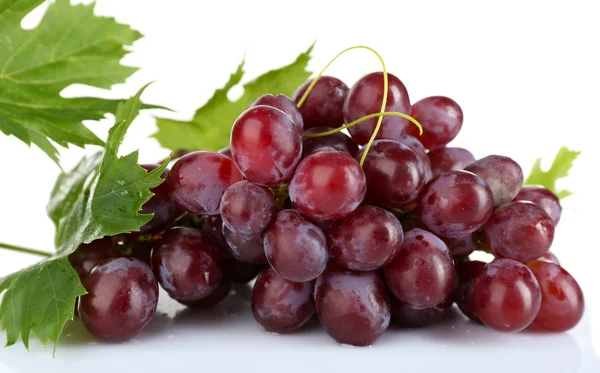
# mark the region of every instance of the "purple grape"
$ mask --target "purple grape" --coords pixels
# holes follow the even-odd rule
[[[341,132],[337,132],[333,134],[325,136],[313,138],[305,138],[303,141],[303,158],[320,151],[332,151],[330,150],[341,151],[347,153],[354,158],[358,151],[358,147],[349,136]],[[306,130],[304,134],[312,134],[326,132],[332,130],[332,127],[314,127]]]
[[[471,163],[475,161],[475,158],[471,152],[463,148],[455,147],[443,147],[429,152],[428,157],[430,161],[433,177],[436,177],[443,173],[453,170],[462,170]]]
[[[523,173],[521,167],[513,160],[507,157],[496,155],[491,155],[480,159],[472,163],[465,168],[466,171],[472,172],[484,179],[492,191],[494,198],[494,207],[501,206],[513,200],[520,190],[523,183]]]
[[[393,140],[376,140],[372,145],[365,159],[363,167],[367,183],[367,192],[366,197],[369,202],[384,207],[397,208],[405,206],[414,201],[425,184],[425,169],[415,153],[407,146]],[[364,151],[364,147],[355,158],[360,159]]]
[[[345,268],[358,271],[369,271],[378,269],[389,263],[394,257],[402,245],[403,237],[402,225],[392,213],[374,206],[361,206],[342,220],[333,221],[327,234],[327,241],[332,257]]]
[[[252,295],[252,312],[254,317],[259,324],[268,331],[279,333],[286,333],[291,332],[300,328],[310,320],[315,311],[313,300],[314,282],[299,283],[290,281],[282,277],[272,268],[268,267],[263,270],[254,284]]]
[[[140,214],[154,214],[153,218],[147,223],[140,228],[140,233],[145,234],[163,231],[175,222],[184,212],[175,201],[171,199],[166,181],[161,184],[149,190],[154,194],[142,207]],[[159,167],[160,166],[157,164],[140,165],[149,172]],[[161,178],[166,179],[169,173],[168,168],[162,173]]]
[[[116,245],[112,238],[108,237],[104,237],[93,241],[87,244],[81,244],[76,251],[70,254],[68,258],[71,265],[76,271],[83,282],[95,266],[99,263],[106,260],[121,256],[116,249]]]
[[[402,302],[394,297],[390,297],[391,313],[391,324],[409,328],[421,328],[435,323],[443,319],[452,305],[452,302],[445,302],[435,307],[418,309],[414,308],[407,304]]]
[[[379,338],[388,327],[390,322],[390,306],[388,294],[385,284],[377,272],[356,272],[348,270],[336,263],[331,263],[317,280],[315,292],[315,301],[317,313],[322,325],[329,335],[339,343],[361,346],[371,345],[375,340]]]
[[[221,261],[218,250],[209,238],[196,229],[192,228],[176,227],[166,232],[154,247],[152,254],[152,267],[159,282],[171,297],[184,301],[193,301],[203,299],[215,291],[222,279]]]
[[[315,127],[339,127],[344,124],[343,111],[344,102],[348,94],[349,90],[348,86],[339,79],[329,76],[322,76],[315,85],[303,105],[299,108],[304,120],[304,128],[307,129]],[[297,104],[312,81],[311,79],[299,87],[293,95],[292,98]]]
[[[423,99],[413,104],[410,111],[411,116],[421,123],[423,127],[423,135],[418,138],[426,148],[430,150],[438,149],[443,147],[455,138],[462,126],[463,120],[463,114],[459,105],[450,98],[442,96],[431,96]],[[410,125],[407,129],[407,133],[416,137],[419,132],[417,127]]]
[[[560,219],[562,209],[559,198],[554,193],[542,186],[526,185],[521,188],[521,189],[514,199],[514,201],[530,201],[540,206],[552,219],[556,227]]]
[[[275,197],[272,191],[267,188],[254,184],[246,180],[234,184],[225,191],[221,200],[220,211],[223,222],[232,232],[244,235],[251,235],[261,233],[273,219],[277,212]]]
[[[306,282],[316,279],[324,270],[328,261],[328,254],[325,235],[321,229],[303,218],[297,210],[283,210],[278,213],[276,219],[267,229],[264,238],[264,248],[269,263],[277,273],[289,281],[300,282]]]
[[[202,151],[187,154],[176,162],[168,176],[166,182],[171,198],[183,208],[191,213],[213,215],[219,213],[220,200],[226,189],[236,182],[241,181],[243,177],[235,166],[232,160],[221,154]]]
[[[433,176],[431,165],[427,152],[425,148],[419,140],[415,137],[411,136],[407,134],[403,134],[397,141],[405,145],[411,149],[416,155],[419,160],[422,164],[425,170],[425,177],[426,181],[432,180]]]
[[[473,234],[469,234],[463,237],[453,238],[447,238],[443,237],[441,238],[447,245],[451,253],[454,258],[466,257],[467,256],[477,249],[477,244],[476,239]]]
[[[380,112],[383,98],[384,84],[384,76],[382,72],[374,72],[366,75],[353,85],[344,104],[344,117],[347,123],[357,120],[367,115]],[[388,90],[387,103],[385,109],[388,112],[393,111],[408,114],[410,110],[410,103],[408,93],[403,83],[395,76],[388,73]],[[383,118],[381,127],[377,135],[376,139],[397,139],[404,133],[407,126],[413,126],[406,119],[396,116],[389,116]],[[352,138],[357,144],[362,145],[367,143],[376,129],[378,118],[372,118],[348,129]]]
[[[267,261],[264,250],[263,241],[263,233],[248,236],[237,234],[228,229],[224,224],[222,228],[223,235],[228,245],[230,253],[237,259],[243,262],[253,264],[265,264]]]
[[[488,222],[483,227],[484,239],[489,248],[494,255],[519,261],[525,263],[536,259],[548,252],[554,237],[554,225],[552,220],[541,207],[531,202],[525,201],[518,201],[509,203],[495,210]]]
[[[445,243],[440,239],[431,233],[421,229],[415,228],[405,234],[404,241],[394,260],[383,269],[383,274],[389,289],[396,298],[415,308],[426,308],[433,307],[444,301],[450,294],[452,289],[454,272],[452,257]]]
[[[190,308],[197,309],[201,309],[213,307],[222,301],[229,295],[232,286],[232,282],[228,277],[223,277],[217,288],[213,291],[207,296],[199,300],[192,301],[176,300],[180,303]]]
[[[134,338],[150,322],[156,311],[158,300],[158,284],[149,266],[138,259],[129,257],[120,257],[111,259],[96,266],[85,280],[84,285],[88,293],[80,297],[78,311],[81,321],[88,331],[99,339],[112,342],[122,342]]]
[[[294,102],[288,97],[282,94],[278,94],[275,96],[271,94],[265,94],[257,99],[250,107],[261,105],[270,106],[280,110],[284,112],[291,120],[294,124],[299,133],[302,134],[304,130],[304,121],[301,113]]]
[[[220,215],[213,215],[209,216],[203,216],[201,220],[201,232],[208,236],[218,249],[222,257],[227,258],[231,257],[231,250],[223,235],[223,223],[222,219]]]
[[[301,158],[302,150],[302,138],[291,119],[281,110],[268,106],[261,105],[249,108],[236,119],[231,132],[231,151],[236,165],[242,174],[251,182],[266,186],[274,186],[287,181],[292,177],[293,173]]]
[[[482,226],[492,214],[493,206],[493,195],[485,181],[476,175],[465,171],[454,170],[438,176],[431,180],[423,189],[417,202],[417,215],[421,223],[429,230],[442,237],[459,238],[474,232]]]
[[[474,309],[472,293],[472,286],[475,279],[479,273],[486,265],[486,263],[479,261],[470,261],[465,263],[457,264],[455,268],[458,276],[458,286],[455,292],[454,300],[457,305],[464,315],[473,321],[479,323],[481,322],[475,314]]]

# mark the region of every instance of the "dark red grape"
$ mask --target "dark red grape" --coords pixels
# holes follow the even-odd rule
[[[224,277],[231,279],[232,282],[240,284],[248,283],[252,280],[265,268],[265,264],[256,264],[246,263],[236,259],[223,259],[223,269]]]
[[[426,182],[425,169],[415,153],[407,146],[398,142],[390,140],[376,140],[372,145],[365,159],[363,167],[367,183],[367,192],[366,197],[369,202],[385,207],[397,208],[405,206],[415,200]],[[363,156],[364,147],[355,158],[359,159]]]
[[[209,238],[196,229],[192,228],[176,227],[166,232],[156,244],[152,253],[152,267],[161,286],[175,299],[186,301],[193,301],[205,298],[217,288],[222,278],[221,261],[218,250]]]
[[[157,241],[153,239],[144,239],[142,240],[138,240],[131,243],[132,247],[131,248],[130,256],[134,257],[143,261],[151,267],[151,253],[153,248]]]
[[[342,220],[333,221],[327,234],[327,241],[332,257],[345,268],[358,271],[369,271],[378,269],[389,263],[394,257],[402,244],[403,238],[402,226],[396,217],[390,212],[374,206],[361,206]]]
[[[434,150],[443,147],[455,138],[462,126],[463,120],[463,114],[459,105],[450,98],[442,96],[431,96],[423,99],[413,104],[410,110],[410,115],[422,124],[423,130],[423,135],[418,138],[427,149]],[[409,125],[407,129],[407,133],[414,136],[418,136],[419,132],[417,126]]]
[[[463,237],[453,238],[449,238],[443,237],[441,238],[447,245],[451,253],[454,258],[466,257],[467,256],[477,249],[477,243],[475,238],[473,234],[469,234]]]
[[[95,240],[87,244],[81,244],[76,251],[70,254],[68,258],[71,265],[76,271],[82,281],[86,278],[95,266],[102,261],[120,256],[119,252],[116,249],[116,245],[112,238],[108,237]]]
[[[271,94],[265,94],[257,99],[251,106],[251,107],[260,105],[264,105],[273,107],[278,109],[284,112],[291,120],[294,124],[299,133],[302,134],[304,130],[304,121],[301,113],[294,102],[288,97],[282,94],[278,94],[275,96]]]
[[[344,102],[348,94],[349,90],[348,86],[339,79],[329,76],[321,76],[303,104],[299,109],[303,117],[305,129],[316,127],[339,127],[344,124],[343,111]],[[291,97],[297,104],[312,81],[311,79],[299,87]]]
[[[513,160],[507,157],[496,155],[490,155],[474,162],[465,167],[466,171],[472,172],[484,179],[492,191],[494,198],[494,206],[498,207],[512,201],[521,188],[524,179],[521,167]]]
[[[201,220],[201,232],[207,235],[219,250],[222,257],[226,258],[231,256],[231,250],[223,235],[223,223],[222,219],[220,215],[213,215],[209,216],[203,216]]]
[[[229,294],[232,286],[232,282],[228,277],[223,277],[217,288],[213,291],[207,296],[199,300],[191,301],[177,300],[182,304],[190,308],[198,309],[202,309],[211,307],[216,305],[225,299]]]
[[[84,285],[88,293],[80,297],[78,310],[82,323],[90,333],[102,340],[113,342],[121,342],[134,338],[150,321],[154,315],[158,301],[158,285],[150,267],[139,259],[128,257],[120,257],[111,259],[96,266],[85,280]]]
[[[409,328],[421,328],[435,323],[443,319],[452,305],[452,302],[446,302],[434,307],[420,309],[414,308],[394,297],[390,297],[391,313],[391,324]]]
[[[254,285],[252,293],[252,312],[255,319],[262,327],[271,332],[282,333],[287,333],[298,329],[308,322],[313,315],[315,311],[313,300],[314,282],[299,283],[290,281],[280,276],[276,271],[267,266],[258,277]]]
[[[426,181],[431,180],[433,176],[430,162],[427,151],[420,141],[415,137],[411,136],[407,134],[403,134],[397,141],[405,145],[411,149],[416,155],[419,160],[422,164],[425,170],[425,177]]]
[[[175,222],[184,212],[174,200],[170,196],[168,187],[166,181],[161,184],[149,190],[154,194],[142,207],[140,214],[154,214],[153,218],[147,223],[140,228],[140,233],[145,234],[163,231]],[[141,166],[149,172],[159,167],[159,164],[146,164]],[[168,168],[162,173],[161,178],[166,179],[169,173]]]
[[[479,273],[486,265],[486,263],[481,261],[469,261],[469,262],[457,264],[455,268],[458,276],[458,286],[454,294],[454,300],[457,305],[464,315],[473,321],[480,323],[481,322],[474,312],[472,292],[472,286],[475,279]]]
[[[234,233],[245,235],[251,235],[261,233],[273,219],[277,212],[275,197],[272,191],[267,188],[254,184],[245,180],[234,184],[226,190],[222,198],[220,208],[221,216],[224,224]]]
[[[366,191],[366,181],[364,172],[356,160],[347,154],[336,151],[323,151],[311,155],[303,160],[298,167],[289,187],[289,195],[294,206],[304,215],[313,220],[321,221],[341,219],[349,214],[357,208],[364,198]]]
[[[270,265],[285,279],[296,282],[306,282],[316,279],[324,270],[328,261],[328,254],[325,234],[320,228],[303,218],[297,210],[281,210],[275,220],[265,232],[264,241],[265,252]]]
[[[384,75],[381,71],[365,75],[353,85],[344,104],[343,114],[347,124],[367,115],[380,112],[384,93]],[[388,73],[388,93],[385,111],[399,112],[408,114],[410,110],[410,103],[408,93],[405,86],[395,75]],[[412,126],[406,119],[396,116],[383,117],[382,125],[375,139],[398,139],[405,131],[405,127]],[[367,143],[376,129],[378,118],[372,118],[348,129],[352,138],[357,144],[362,145]]]
[[[229,158],[232,159],[233,159],[232,152],[231,154],[231,149],[228,145],[227,147],[223,148],[218,151],[218,153],[224,155]]]
[[[560,262],[558,258],[551,252],[549,251],[544,254],[544,255],[537,259],[538,260],[550,262],[560,265]]]
[[[554,225],[552,220],[541,207],[531,202],[525,201],[520,201],[507,204],[495,210],[491,217],[483,227],[484,241],[495,256],[513,259],[524,263],[537,259],[548,251],[552,243],[554,235]]]
[[[540,287],[532,272],[525,265],[510,259],[498,259],[484,267],[477,275],[472,286],[473,311],[485,325],[495,330],[503,332],[517,332],[523,330],[531,324],[538,313],[541,302],[541,292]]]
[[[257,184],[268,186],[273,186],[289,180],[301,158],[302,150],[302,138],[291,119],[282,111],[273,107],[261,105],[249,108],[237,118],[233,126],[231,136],[231,149],[234,161],[241,173],[250,181]]]
[[[443,173],[453,170],[462,170],[471,163],[475,161],[475,158],[471,152],[463,148],[455,147],[445,147],[436,149],[429,152],[428,155],[430,161],[433,177],[435,177]]]
[[[315,292],[315,301],[317,313],[322,325],[329,335],[339,343],[361,346],[371,345],[375,340],[379,338],[388,327],[390,322],[390,306],[388,293],[385,284],[377,272],[357,272],[348,270],[336,263],[331,263],[317,280]]]
[[[383,268],[383,274],[389,289],[396,298],[415,308],[427,308],[436,306],[447,298],[452,290],[454,271],[452,257],[445,243],[433,234],[424,230],[416,228],[406,232],[403,243],[396,256],[392,262]]]
[[[582,291],[579,285],[572,275],[570,274],[559,265],[555,263],[538,260],[527,264],[540,285],[541,291],[541,306],[533,324],[547,330],[559,332],[566,331],[576,326],[582,317],[584,309],[584,299]]]
[[[232,160],[221,154],[211,152],[199,151],[185,155],[176,162],[168,176],[166,183],[172,199],[176,201],[183,209],[195,214],[206,214],[211,215],[219,213],[220,201],[223,194],[227,188],[236,182],[241,181],[243,177],[234,164]]]
[[[532,185],[525,185],[521,189],[514,199],[514,201],[530,201],[538,205],[550,216],[554,223],[554,225],[557,225],[560,219],[562,209],[559,198],[552,192],[545,187]]]
[[[454,170],[438,176],[430,181],[423,189],[417,201],[417,214],[420,222],[434,233],[444,237],[451,237],[456,238],[465,236],[479,229],[491,216],[493,208],[493,195],[485,181],[476,175],[465,171]]]
[[[223,235],[234,258],[246,263],[261,264],[267,263],[267,261],[264,250],[263,241],[263,233],[248,236],[237,234],[228,229],[224,224],[222,228]]]
[[[333,150],[345,152],[354,157],[358,151],[358,147],[350,137],[341,132],[337,132],[326,136],[311,138],[305,138],[303,141],[303,158],[320,151],[328,151]],[[305,131],[304,134],[313,134],[325,132],[332,130],[332,127],[313,127]]]

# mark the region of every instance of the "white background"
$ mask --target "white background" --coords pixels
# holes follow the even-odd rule
[[[29,354],[19,345],[0,351],[0,372],[24,372],[42,368],[48,372],[84,369],[91,373],[121,361],[116,367],[145,368],[146,373],[175,365],[200,371],[214,366],[227,371],[261,367],[263,371],[341,370],[370,369],[428,371],[440,366],[449,371],[495,371],[531,369],[548,372],[600,371],[600,298],[596,266],[600,257],[598,239],[598,188],[596,183],[600,153],[597,145],[600,72],[598,7],[596,1],[509,1],[495,2],[455,1],[263,1],[200,1],[98,0],[97,13],[131,25],[145,35],[123,62],[142,68],[125,83],[108,92],[84,87],[67,88],[65,95],[97,94],[107,97],[127,97],[149,81],[157,81],[144,94],[144,101],[175,108],[174,118],[187,119],[221,86],[245,55],[247,81],[272,68],[287,64],[317,39],[310,70],[320,70],[341,48],[365,43],[381,52],[390,70],[406,84],[412,101],[431,95],[449,95],[461,105],[465,118],[462,132],[452,144],[469,148],[477,157],[493,154],[509,155],[521,164],[526,174],[534,160],[541,156],[550,159],[562,144],[583,152],[568,180],[560,184],[578,193],[563,202],[564,211],[552,249],[585,290],[587,309],[582,325],[563,335],[501,335],[467,323],[458,317],[439,327],[420,332],[391,331],[370,349],[347,349],[334,344],[318,327],[294,336],[275,336],[262,332],[247,313],[247,305],[234,300],[205,317],[184,317],[183,324],[168,316],[158,317],[146,334],[126,345],[112,346],[96,345],[78,324],[69,324],[53,361],[50,350],[34,344]],[[52,251],[53,226],[45,214],[46,201],[59,168],[38,149],[30,149],[15,139],[0,135],[0,241]],[[156,130],[150,113],[144,113],[133,125],[122,152],[141,148],[141,162],[155,161],[167,154],[148,136]],[[328,72],[351,84],[363,74],[378,69],[374,56],[355,50],[339,60]],[[32,257],[0,251],[0,277],[36,261]],[[82,149],[63,150],[63,166],[68,169],[85,153]],[[91,128],[103,137],[111,124],[109,120],[91,124]],[[162,302],[162,311],[172,316],[176,310],[170,302]],[[24,24],[31,26],[36,18],[34,14]]]

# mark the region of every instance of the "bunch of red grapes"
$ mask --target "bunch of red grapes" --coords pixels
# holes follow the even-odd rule
[[[335,77],[322,76],[303,100],[310,81],[299,87],[293,97],[264,95],[236,119],[232,129],[230,146],[218,152],[193,151],[178,159],[142,212],[155,214],[139,233],[107,238],[83,246],[70,257],[89,294],[80,297],[78,311],[82,322],[93,335],[109,341],[123,341],[135,337],[151,319],[157,307],[158,283],[173,298],[191,308],[211,307],[228,296],[232,283],[247,283],[257,276],[252,293],[252,313],[260,325],[269,332],[287,333],[301,328],[316,314],[327,333],[340,344],[370,345],[393,323],[411,327],[423,326],[441,319],[454,303],[470,319],[502,332],[517,332],[529,327],[560,332],[574,327],[583,315],[584,301],[580,287],[549,250],[562,211],[558,197],[541,186],[523,186],[523,172],[515,160],[494,154],[477,160],[467,149],[446,146],[458,133],[463,123],[463,111],[453,99],[439,96],[425,98],[411,105],[405,85],[390,73],[386,111],[408,113],[423,126],[423,132],[403,117],[385,116],[371,148],[365,147],[375,130],[378,118],[370,118],[348,129],[350,136],[340,132],[318,135],[382,110],[384,73],[367,74],[351,88]],[[468,260],[474,250],[486,250],[497,258],[490,263]]]

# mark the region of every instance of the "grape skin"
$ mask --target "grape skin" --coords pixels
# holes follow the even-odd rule
[[[203,216],[201,220],[200,228],[201,232],[207,235],[219,250],[220,253],[223,258],[230,258],[232,255],[231,250],[223,235],[222,229],[223,225],[222,219],[220,215],[211,215],[209,216]]]
[[[390,304],[387,290],[383,281],[377,272],[356,272],[348,270],[335,263],[331,263],[317,280],[315,291],[315,301],[317,313],[322,325],[329,335],[339,343],[360,346],[370,345],[383,334],[390,324]]]
[[[561,215],[562,209],[559,198],[552,192],[545,187],[532,185],[527,185],[522,187],[519,192],[513,200],[514,201],[530,201],[540,206],[552,219],[555,226],[558,224]]]
[[[282,94],[278,94],[275,96],[271,94],[265,94],[257,99],[250,107],[261,105],[270,106],[280,110],[284,112],[291,120],[294,124],[299,133],[302,134],[304,130],[304,121],[302,115],[294,102],[288,97]]]
[[[475,158],[471,152],[463,148],[455,147],[443,147],[429,152],[428,157],[430,161],[433,177],[436,177],[443,173],[453,170],[462,170],[471,163],[475,161]]]
[[[265,264],[267,261],[264,250],[263,241],[263,233],[247,236],[234,233],[225,225],[223,225],[222,230],[223,235],[229,247],[229,251],[233,257],[243,262],[253,264]]]
[[[273,219],[277,211],[276,206],[275,195],[268,189],[245,180],[236,183],[227,189],[223,195],[220,206],[220,211],[223,222],[232,232],[244,235],[251,235],[261,233]]]
[[[203,309],[212,307],[216,305],[225,299],[229,294],[232,286],[232,282],[228,277],[223,277],[217,288],[213,291],[207,296],[199,300],[192,301],[176,300],[180,303],[184,305],[189,308],[198,309]]]
[[[308,322],[315,312],[315,308],[313,298],[314,286],[314,282],[308,282],[300,283],[290,281],[282,277],[273,269],[269,267],[263,270],[256,281],[253,288],[251,306],[253,315],[256,321],[268,331],[279,333],[286,333],[294,331],[300,328]]]
[[[411,149],[416,155],[419,160],[422,164],[425,170],[425,178],[426,182],[433,178],[433,174],[430,160],[429,159],[428,154],[425,148],[422,144],[417,138],[407,134],[403,134],[397,141],[405,145]]]
[[[394,297],[390,297],[391,313],[391,324],[401,326],[407,328],[420,328],[431,325],[441,320],[446,316],[447,312],[451,307],[453,303],[450,301],[441,303],[440,305],[433,307],[420,309],[411,307],[411,306],[399,300]]]
[[[466,171],[454,170],[438,176],[430,181],[423,189],[417,202],[417,214],[420,222],[432,232],[443,237],[456,238],[463,237],[479,229],[491,216],[493,208],[493,197],[492,192],[484,180],[476,175]]]
[[[142,207],[140,214],[154,214],[151,220],[140,228],[140,234],[145,234],[159,232],[165,230],[179,218],[184,212],[175,201],[171,199],[166,181],[158,186],[149,190],[154,194]],[[141,166],[149,172],[159,167],[159,164],[146,164]],[[169,169],[165,169],[160,177],[165,180],[169,173]]]
[[[430,150],[434,150],[443,147],[455,138],[462,126],[463,118],[463,113],[459,105],[450,98],[442,96],[431,96],[423,99],[413,104],[410,110],[410,115],[422,124],[423,130],[423,134],[419,139],[425,147]],[[418,130],[415,125],[407,127],[407,133],[414,136],[418,136]]]
[[[81,244],[78,249],[69,255],[68,258],[71,265],[76,271],[83,282],[95,266],[100,262],[120,256],[119,252],[116,249],[115,242],[109,237],[105,237],[93,241],[87,244]]]
[[[341,132],[337,132],[333,134],[325,136],[313,138],[305,138],[303,141],[303,153],[302,158],[305,158],[310,155],[320,151],[324,151],[335,150],[345,152],[354,157],[358,152],[358,147],[349,136]],[[305,131],[305,134],[323,133],[335,129],[331,127],[314,127]]]
[[[477,249],[477,243],[473,233],[462,237],[454,238],[440,237],[447,245],[454,258],[459,258],[467,256]]]
[[[479,273],[486,265],[486,263],[481,261],[469,261],[469,262],[458,264],[455,267],[458,277],[459,283],[454,295],[454,300],[457,305],[463,314],[473,321],[478,323],[482,323],[475,313],[474,309],[472,291],[473,282]]]
[[[339,79],[329,76],[321,76],[308,96],[305,102],[299,109],[304,119],[304,128],[307,129],[315,127],[338,127],[344,125],[343,110],[343,106],[349,91],[348,86]],[[298,103],[312,81],[311,79],[297,88],[291,99]]]
[[[311,155],[303,160],[298,167],[289,186],[289,192],[290,198],[295,208],[310,219],[317,221],[324,221],[340,219],[346,216],[356,209],[364,199],[366,191],[366,179],[362,168],[354,159],[345,153],[334,151],[323,151]]]
[[[128,257],[118,257],[97,265],[83,283],[88,293],[79,298],[78,313],[83,324],[89,332],[99,339],[111,342],[122,342],[134,338],[150,321],[155,313],[158,301],[158,285],[150,267],[139,259]]]
[[[531,270],[525,265],[510,259],[498,259],[484,267],[475,278],[472,288],[472,295],[474,312],[483,323],[492,329],[503,332],[518,332],[528,327],[532,323],[539,311],[542,297],[540,287]]]
[[[483,228],[484,241],[495,256],[513,259],[525,263],[537,259],[548,251],[552,243],[554,235],[554,225],[552,219],[537,205],[531,202],[520,201],[507,204],[495,210],[491,217]]]
[[[496,155],[490,155],[476,161],[465,167],[466,171],[472,172],[484,179],[492,191],[494,198],[494,207],[501,206],[513,200],[520,190],[524,180],[522,169],[515,161],[507,157]]]

